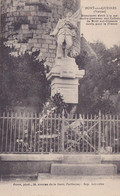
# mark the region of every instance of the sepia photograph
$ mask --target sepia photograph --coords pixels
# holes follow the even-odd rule
[[[0,196],[11,196],[95,196],[120,196],[120,0],[13,0],[0,0]]]

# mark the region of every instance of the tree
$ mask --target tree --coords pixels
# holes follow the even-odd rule
[[[35,107],[38,111],[42,109],[43,104],[47,99],[50,95],[50,89],[49,84],[46,78],[46,69],[44,65],[45,61],[43,60],[40,62],[36,59],[39,54],[39,50],[35,52],[30,55],[26,53],[22,56],[15,57],[10,55],[10,53],[12,49],[9,48],[4,46],[4,44],[2,44],[2,55],[1,53],[2,60],[0,64],[1,64],[1,82],[0,89],[1,87],[0,105],[5,109],[6,105],[12,107],[12,111],[14,106]]]
[[[120,85],[119,87],[120,81],[120,53],[119,55],[120,48],[119,46],[115,46],[112,48],[108,49],[100,42],[96,42],[98,43],[90,44],[92,48],[96,51],[98,58],[99,59],[91,58],[87,56],[86,57],[86,62],[88,62],[86,65],[86,74],[82,80],[80,81],[79,96],[79,102],[78,111],[82,112],[83,113],[96,113],[100,110],[104,113],[114,113],[118,110],[117,109],[110,98],[110,96],[111,95],[118,92],[120,89]],[[105,96],[108,92],[109,96]]]

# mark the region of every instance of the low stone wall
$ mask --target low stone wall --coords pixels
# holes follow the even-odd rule
[[[101,163],[108,164],[113,164],[117,165],[117,172],[120,173],[120,154],[116,155],[118,154],[114,155],[113,154],[109,155],[101,155]]]
[[[7,175],[36,175],[39,173],[50,173],[51,169],[51,164],[54,163],[62,163],[64,156],[68,156],[67,155],[59,154],[46,154],[42,155],[38,154],[31,155],[33,154],[4,154],[0,155],[0,176]],[[113,164],[117,165],[117,172],[120,173],[120,155],[101,155],[101,163],[108,164]],[[79,156],[81,156],[80,154]],[[93,156],[92,154],[91,156]]]
[[[28,154],[30,155],[22,154],[11,155],[7,154],[9,155],[0,155],[0,175],[34,175],[40,173],[50,173],[51,165],[51,163],[58,163],[62,162],[63,156],[61,155],[34,155]]]

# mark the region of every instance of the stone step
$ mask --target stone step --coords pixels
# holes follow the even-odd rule
[[[62,160],[63,163],[74,164],[96,164],[101,163],[101,156],[99,155],[86,155],[82,154],[84,155],[80,154],[82,155],[65,155],[63,158],[63,162]]]
[[[94,176],[107,175],[116,175],[117,173],[117,166],[112,164],[52,164],[51,167],[51,174],[54,175],[75,175],[88,176],[92,176],[90,175]]]
[[[23,181],[36,180],[38,179],[38,174],[31,174],[33,175],[25,174],[21,174],[17,175],[11,174],[13,175],[1,175],[0,177],[2,182],[3,181],[17,181],[15,182],[19,181]]]

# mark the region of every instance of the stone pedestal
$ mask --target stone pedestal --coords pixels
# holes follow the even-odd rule
[[[53,96],[57,93],[60,93],[63,97],[65,102],[68,103],[77,104],[78,102],[78,92],[79,78],[80,80],[83,76],[85,71],[83,70],[79,70],[78,67],[75,62],[75,59],[67,57],[68,58],[56,59],[55,65],[47,75],[47,79],[51,81],[51,96]]]

